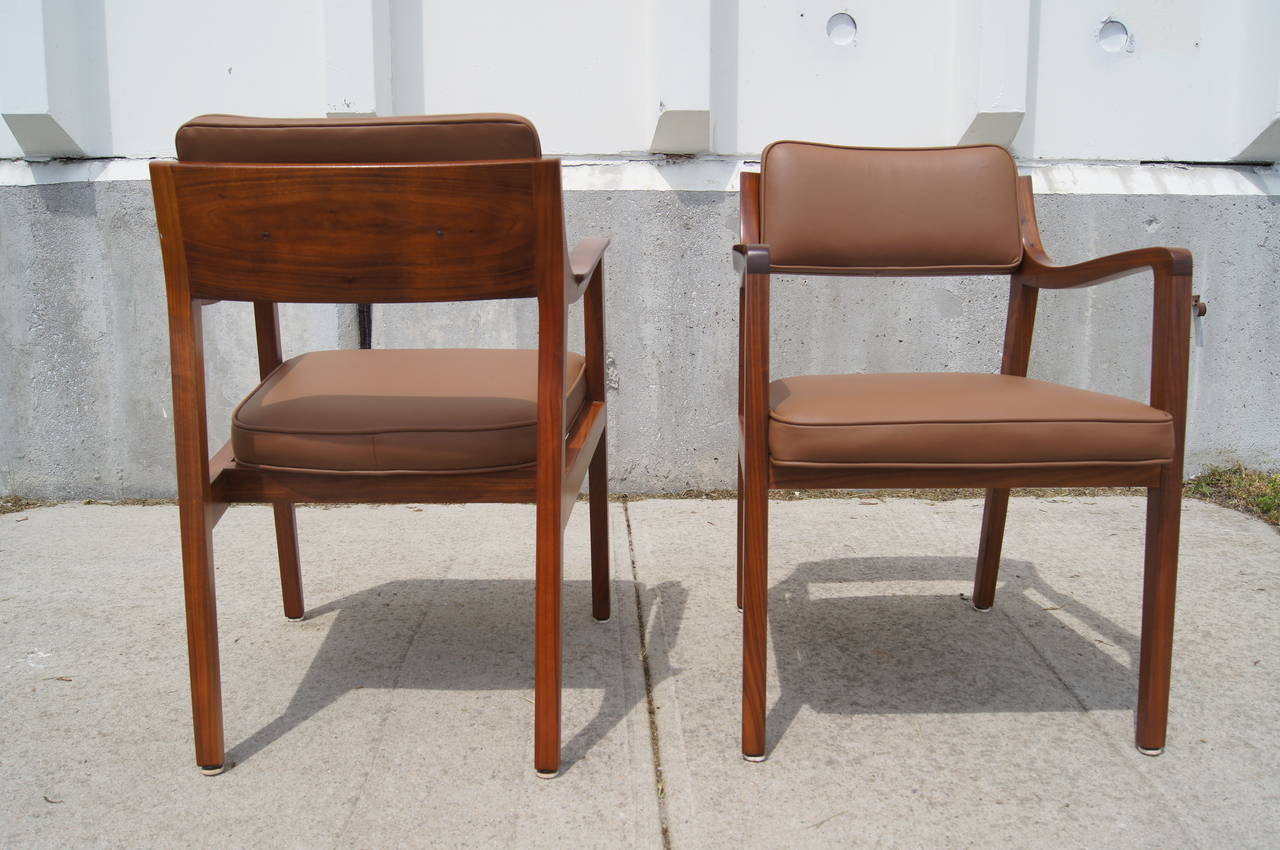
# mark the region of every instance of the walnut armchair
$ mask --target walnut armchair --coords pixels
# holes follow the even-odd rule
[[[563,530],[585,477],[589,474],[593,616],[609,619],[603,263],[607,239],[588,239],[567,252],[558,161],[541,157],[537,133],[528,121],[509,114],[376,119],[286,120],[207,116],[190,121],[177,132],[178,162],[154,162],[151,170],[167,287],[179,504],[196,762],[208,774],[225,767],[211,530],[229,503],[255,502],[273,505],[285,616],[304,617],[294,505],[299,502],[531,502],[536,504],[535,769],[553,776],[560,766],[561,593]],[[478,349],[320,351],[283,359],[277,309],[279,302],[393,303],[537,298],[538,350]],[[230,442],[209,457],[201,313],[218,300],[253,302],[261,382],[235,411]],[[568,306],[584,296],[585,357],[566,351]]]
[[[1062,267],[1045,255],[1036,223],[1030,177],[1018,177],[1012,157],[997,146],[898,150],[855,148],[787,141],[766,147],[759,172],[741,175],[741,240],[732,254],[740,277],[738,604],[744,615],[742,753],[750,761],[766,757],[766,697],[768,489],[980,487],[986,491],[973,596],[973,607],[986,611],[993,605],[1010,487],[1043,486],[1139,486],[1148,488],[1145,567],[1136,729],[1137,748],[1154,756],[1166,745],[1189,353],[1192,257],[1182,248],[1143,248]],[[802,376],[770,381],[770,280],[773,273],[852,276],[1011,274],[1010,294],[1000,374],[935,373]],[[1029,379],[1027,375],[1038,291],[1091,286],[1140,270],[1154,274],[1154,309],[1149,404]]]

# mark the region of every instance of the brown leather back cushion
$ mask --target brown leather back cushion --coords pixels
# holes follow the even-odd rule
[[[535,158],[541,157],[539,138],[532,124],[521,116],[502,114],[455,115],[312,119],[281,119],[218,115],[199,116],[183,125],[175,136],[179,161],[215,162],[306,163],[427,162]]]
[[[803,272],[891,273],[900,271],[944,274],[1010,270],[1021,262],[1021,247],[1016,196],[1016,166],[1005,149],[992,145],[951,148],[905,149],[854,148],[784,140],[768,146],[761,157],[761,241],[769,245],[774,268]]]

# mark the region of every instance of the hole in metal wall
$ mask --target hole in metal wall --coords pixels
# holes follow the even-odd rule
[[[841,46],[845,46],[854,42],[857,34],[857,25],[852,16],[843,12],[832,14],[826,25],[826,29],[829,39],[834,43]]]
[[[1120,21],[1108,17],[1102,24],[1097,34],[1097,39],[1103,50],[1112,53],[1126,51],[1133,52],[1132,39],[1129,31],[1125,24]]]

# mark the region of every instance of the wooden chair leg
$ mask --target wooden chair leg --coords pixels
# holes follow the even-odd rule
[[[212,541],[213,518],[211,506],[197,499],[181,498],[179,503],[185,604],[196,760],[202,771],[210,775],[221,773],[224,767],[225,753]]]
[[[741,469],[739,465],[737,480],[737,497],[736,501],[737,515],[736,553],[737,562],[736,583],[736,604],[740,614],[743,610],[743,579],[744,545],[743,530],[744,524],[743,483]]]
[[[972,600],[973,607],[982,612],[992,608],[997,582],[1010,489],[986,489],[984,509]]]
[[[589,485],[590,539],[592,588],[592,616],[598,622],[607,622],[611,616],[611,594],[609,552],[608,485],[606,445],[608,435],[606,430],[601,435],[588,471]]]
[[[1181,506],[1181,476],[1167,471],[1162,475],[1161,486],[1148,489],[1145,562],[1136,736],[1136,745],[1145,755],[1160,755],[1165,745],[1171,673],[1173,633]]]
[[[762,474],[748,477],[746,490],[743,494],[745,549],[743,563],[743,678],[742,751],[744,758],[750,761],[763,761],[766,755],[766,708],[768,580],[767,576],[768,496],[767,483]]]
[[[290,503],[273,503],[273,507],[284,614],[289,620],[302,620],[305,613],[300,572],[300,564],[294,505]]]
[[[539,503],[537,513],[535,616],[535,768],[541,777],[555,776],[560,769],[562,644],[561,625],[561,599],[563,531],[557,506]]]

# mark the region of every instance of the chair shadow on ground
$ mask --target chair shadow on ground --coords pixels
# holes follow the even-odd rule
[[[530,580],[423,579],[388,582],[308,610],[307,620],[337,613],[295,694],[279,716],[228,750],[228,763],[243,763],[353,690],[370,688],[483,691],[510,689],[532,693],[534,674],[534,582]],[[591,586],[588,580],[563,582],[563,688],[601,690],[604,698],[594,717],[582,728],[563,727],[562,771],[567,772],[614,728],[645,695],[641,659],[624,657],[618,629],[634,627],[637,585],[629,580],[614,579],[613,618],[604,625],[591,619]],[[688,594],[678,582],[666,582],[651,589],[641,585],[642,622],[648,623],[656,599],[679,620]],[[673,673],[665,657],[649,659],[655,683]],[[527,716],[530,742],[533,732],[531,709]],[[522,723],[520,712],[512,712],[511,723]],[[629,662],[637,665],[634,672],[624,669]]]
[[[1031,563],[1004,559],[994,610],[980,613],[969,604],[967,592],[878,594],[871,582],[968,582],[973,573],[972,559],[943,557],[891,557],[828,560],[804,563],[769,591],[770,624],[780,695],[767,716],[769,753],[804,706],[831,714],[980,713],[1133,709],[1136,701],[1138,637],[1043,579]],[[1058,672],[1069,667],[1069,677]]]

